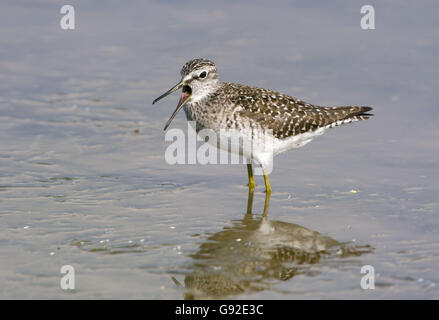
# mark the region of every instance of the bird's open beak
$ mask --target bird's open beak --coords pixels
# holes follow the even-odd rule
[[[170,118],[167,122],[164,128],[164,130],[166,130],[176,115],[179,111],[184,105],[186,103],[191,99],[191,90],[189,86],[185,85],[184,86],[183,80],[176,85],[172,88],[154,100],[153,103],[154,104],[161,99],[165,97],[171,93],[177,90],[181,87],[183,86],[183,88],[180,99],[177,106],[175,110],[172,114]]]

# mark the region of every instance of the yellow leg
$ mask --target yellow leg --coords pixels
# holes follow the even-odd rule
[[[265,183],[266,191],[267,194],[271,194],[272,190],[270,185],[268,175],[265,169],[266,168],[263,168],[264,178]]]
[[[249,181],[249,189],[254,190],[255,186],[255,182],[253,174],[252,166],[251,164],[247,164],[248,175]]]
[[[247,210],[246,214],[248,215],[252,215],[252,208],[254,193],[254,189],[249,188],[248,193],[248,197]]]
[[[269,204],[271,195],[271,191],[269,192],[267,192],[265,196],[265,201],[264,206],[263,217],[266,218],[268,214]]]

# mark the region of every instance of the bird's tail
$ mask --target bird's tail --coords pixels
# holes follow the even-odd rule
[[[330,108],[326,109],[329,114],[329,122],[326,127],[332,127],[357,121],[369,119],[369,118],[374,115],[368,112],[374,109],[367,106],[339,106],[341,107]]]
[[[352,118],[354,118],[357,120],[365,120],[374,115],[368,112],[374,109],[373,108],[366,106],[343,106],[341,107],[337,107],[333,109],[335,111],[339,113],[339,116],[337,120],[344,120]]]

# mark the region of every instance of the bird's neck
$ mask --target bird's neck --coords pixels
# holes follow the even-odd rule
[[[191,99],[184,107],[185,112],[188,120],[191,121],[196,121],[202,124],[206,120],[204,116],[207,112],[212,113],[220,113],[221,105],[217,103],[218,99],[221,95],[219,90],[223,84],[218,82],[216,85],[212,86],[207,90],[203,90],[202,94],[195,95],[195,97],[191,97]]]
[[[190,103],[191,104],[195,104],[202,103],[210,97],[215,94],[216,91],[221,87],[221,83],[217,81],[213,82],[212,82],[205,85],[201,88],[196,88],[194,89],[194,93],[191,98]]]

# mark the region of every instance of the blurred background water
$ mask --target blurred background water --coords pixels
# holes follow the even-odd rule
[[[422,1],[422,5],[408,1],[368,1],[375,9],[376,30],[361,30],[360,25],[362,1],[306,1],[244,2],[110,1],[106,2],[70,1],[76,12],[76,30],[62,30],[59,25],[61,1],[1,1],[0,13],[0,298],[86,299],[105,298],[167,299],[202,298],[281,299],[327,298],[404,299],[439,298],[439,221],[439,114],[438,110],[439,64],[438,1]],[[179,81],[179,71],[185,62],[198,56],[215,60],[221,80],[270,88],[319,105],[369,105],[374,107],[375,118],[328,131],[305,147],[277,156],[270,179],[274,190],[267,219],[261,219],[265,197],[262,178],[257,177],[252,216],[248,212],[247,173],[244,165],[168,165],[163,157],[167,146],[162,128],[178,101],[178,93],[153,107],[151,101]],[[60,289],[60,267],[72,264],[76,273],[76,290],[70,292]],[[376,290],[361,290],[362,265],[373,265],[376,275]],[[181,112],[171,126],[186,129],[186,120]]]

